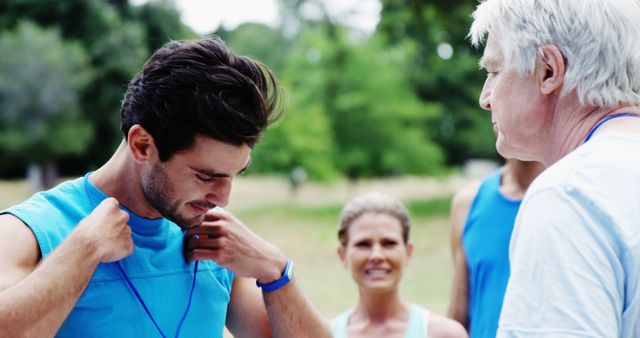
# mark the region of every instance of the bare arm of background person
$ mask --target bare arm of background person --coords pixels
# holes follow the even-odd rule
[[[187,258],[192,261],[197,260],[210,259],[234,272],[237,276],[233,286],[227,317],[227,326],[236,338],[259,338],[266,337],[289,338],[332,338],[328,325],[317,311],[306,298],[297,284],[295,276],[291,282],[276,291],[264,293],[255,285],[255,278],[265,283],[279,279],[283,271],[286,261],[284,254],[277,247],[261,238],[228,212],[214,210],[209,212],[201,226],[190,229],[187,234]],[[193,239],[196,233],[200,239]]]
[[[473,182],[462,188],[453,198],[452,203],[450,219],[451,225],[451,247],[454,264],[454,272],[448,316],[462,324],[468,331],[469,286],[467,260],[462,243],[462,237],[464,228],[471,205],[477,193],[480,182]]]
[[[129,214],[119,209],[117,200],[110,198],[104,201],[88,216],[80,222],[75,230],[45,259],[41,260],[38,244],[31,230],[15,216],[7,214],[0,216],[0,305],[0,337],[53,337],[68,315],[90,280],[99,262],[116,261],[129,255],[133,250],[131,231],[127,224]]]

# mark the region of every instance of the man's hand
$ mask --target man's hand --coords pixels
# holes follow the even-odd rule
[[[107,198],[94,209],[90,214],[80,221],[75,229],[52,252],[39,262],[39,250],[37,241],[33,234],[21,220],[11,215],[3,215],[0,226],[3,230],[2,234],[10,234],[13,227],[16,236],[10,236],[11,240],[19,242],[14,247],[18,252],[13,255],[3,255],[0,260],[0,271],[9,270],[7,274],[1,273],[0,286],[0,337],[54,337],[86,288],[100,262],[109,262],[121,259],[129,255],[134,247],[131,235],[131,230],[127,224],[129,217],[127,213],[119,208],[119,202],[113,198]],[[7,246],[7,236],[0,236],[0,247]]]
[[[79,223],[75,235],[76,235],[88,240],[97,250],[98,256],[103,263],[118,261],[128,256],[133,252],[134,246],[131,236],[131,228],[128,226],[129,214],[119,208],[119,202],[114,198],[107,198],[100,203],[92,212]]]
[[[186,258],[190,261],[211,260],[233,272],[240,277],[250,277],[258,279],[262,283],[267,283],[277,280],[281,275],[286,263],[286,259],[283,253],[274,245],[266,241],[252,231],[230,213],[222,210],[211,210],[206,214],[205,219],[201,225],[189,229],[185,237]]]

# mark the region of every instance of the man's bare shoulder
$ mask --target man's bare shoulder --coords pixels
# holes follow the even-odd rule
[[[15,216],[10,214],[1,214],[0,220],[0,290],[5,288],[11,285],[34,269],[40,260],[40,252],[38,244],[34,234],[28,226]]]
[[[468,210],[476,196],[480,186],[483,182],[480,180],[474,180],[469,182],[457,191],[452,200],[452,209],[454,210],[459,209]]]

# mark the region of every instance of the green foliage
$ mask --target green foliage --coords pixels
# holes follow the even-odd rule
[[[61,41],[74,43],[84,50],[93,75],[91,80],[79,95],[79,113],[85,123],[75,128],[75,133],[91,130],[93,137],[89,137],[82,151],[71,154],[48,153],[49,159],[63,159],[75,164],[71,173],[62,174],[77,174],[100,165],[105,161],[122,138],[119,128],[119,111],[120,103],[129,80],[140,68],[150,52],[171,39],[180,39],[196,37],[194,33],[183,25],[173,2],[169,0],[153,0],[141,6],[132,6],[125,0],[67,0],[63,1],[51,0],[2,0],[0,4],[0,31],[13,30],[20,20],[28,20],[44,27],[51,28],[60,32]],[[8,166],[0,165],[0,173],[15,172],[15,169]],[[21,165],[18,161],[12,165]]]
[[[258,23],[246,23],[239,26],[234,31],[226,31],[222,29],[216,33],[224,39],[228,46],[232,47],[237,53],[250,56],[262,62],[278,75],[283,70],[288,54],[291,49],[291,42],[284,37],[279,29],[272,28],[266,25]]]
[[[0,142],[3,148],[20,156],[31,162],[42,162],[52,155],[78,154],[83,152],[92,134],[92,128],[81,115],[79,109],[79,93],[90,79],[91,74],[86,53],[79,44],[64,42],[56,31],[42,29],[29,22],[21,22],[14,31],[7,31],[0,35],[0,81]]]
[[[323,82],[322,70],[316,63],[316,59],[308,55],[309,49],[303,37],[294,44],[296,47],[289,51],[280,79],[287,91],[288,103],[285,116],[280,122],[265,134],[264,141],[256,148],[255,163],[261,172],[271,172],[288,173],[296,167],[303,167],[311,179],[326,181],[341,176],[333,162],[336,150],[331,122],[326,111],[326,106],[318,94],[322,90]]]
[[[477,63],[480,54],[470,46],[466,39],[471,22],[471,14],[477,4],[477,0],[446,1],[442,0],[426,2],[407,0],[381,0],[383,8],[377,32],[387,36],[390,44],[401,44],[411,41],[417,44],[419,52],[412,61],[410,67],[413,71],[411,78],[412,86],[421,99],[426,102],[437,102],[444,107],[442,118],[434,121],[430,126],[436,141],[445,151],[448,163],[458,164],[469,158],[495,158],[494,137],[488,113],[481,110],[477,103],[484,75],[478,68]],[[453,53],[450,59],[443,59],[437,54],[438,47],[450,46]]]
[[[180,15],[173,1],[169,0],[154,0],[146,3],[138,8],[132,10],[131,20],[137,25],[142,27],[146,36],[146,46],[149,51],[153,51],[159,48],[168,41],[173,40],[179,40],[189,38],[194,38],[198,35],[180,22]]]
[[[245,217],[258,218],[257,216],[267,213],[274,217],[281,217],[309,218],[319,222],[330,224],[337,226],[340,214],[345,204],[336,203],[319,206],[293,206],[291,202],[283,204],[267,205],[260,207],[253,207],[249,210],[241,211]],[[411,218],[435,217],[448,216],[450,212],[450,207],[452,196],[447,196],[438,198],[410,200],[404,203],[408,210]],[[337,239],[337,229],[331,229],[331,240]]]
[[[266,38],[278,53],[289,51],[283,71],[279,74],[295,99],[288,111],[301,116],[308,110],[314,111],[316,117],[307,122],[323,126],[322,120],[330,121],[324,138],[315,138],[333,150],[331,158],[334,167],[348,177],[363,177],[400,174],[438,174],[446,163],[457,164],[473,157],[495,157],[494,138],[489,116],[478,107],[477,100],[484,74],[476,67],[479,53],[471,48],[465,39],[476,2],[469,0],[458,2],[437,1],[428,3],[405,0],[384,0],[379,27],[373,36],[357,35],[336,23],[324,12],[322,18],[306,19],[301,10],[309,0],[283,0],[284,29],[298,29],[292,44],[278,43],[274,38]],[[280,161],[280,168],[299,165],[298,155],[284,155],[295,153],[285,134],[300,133],[299,139],[310,138],[310,134],[302,127],[270,131],[265,138],[264,153],[269,153],[272,161]],[[255,28],[245,35],[246,41],[255,41],[259,28]],[[436,53],[438,47],[451,49],[452,56]],[[251,42],[245,42],[243,52],[251,54]],[[326,156],[319,156],[317,163],[324,165]],[[235,32],[226,32],[232,42]],[[262,35],[269,36],[263,29]]]
[[[419,100],[409,83],[408,62],[415,51],[411,44],[400,45],[389,48],[384,46],[382,38],[374,37],[353,46],[351,50],[347,49],[343,55],[344,70],[336,82],[338,90],[334,91],[334,109],[330,111],[337,142],[341,151],[338,156],[338,162],[343,171],[352,177],[406,174],[432,174],[441,170],[442,156],[439,148],[431,140],[426,127],[429,122],[438,118],[441,113],[441,107],[437,104],[426,104]]]
[[[417,217],[432,217],[439,216],[448,217],[450,210],[452,196],[423,200],[415,200],[407,202],[406,206],[409,211],[412,218]]]
[[[254,161],[252,166],[257,172],[289,174],[296,167],[303,167],[311,179],[323,181],[327,181],[340,176],[332,161],[334,150],[333,138],[327,117],[321,105],[307,106],[302,106],[297,99],[293,99],[284,119],[270,130],[266,134],[263,141],[257,146],[253,157]]]
[[[98,37],[83,42],[90,54],[95,71],[95,80],[90,83],[83,97],[83,112],[96,128],[96,136],[90,140],[90,147],[93,151],[85,155],[85,159],[97,166],[101,164],[110,154],[122,138],[122,134],[119,130],[120,120],[119,107],[128,81],[142,65],[149,52],[145,46],[145,36],[143,27],[137,23],[124,21],[112,7],[105,7],[100,13],[101,21],[105,28]]]
[[[274,71],[288,92],[289,104],[284,119],[266,133],[255,151],[252,170],[256,172],[286,174],[296,167],[303,167],[313,180],[329,180],[342,176],[353,178],[409,174],[439,174],[447,164],[458,164],[472,157],[495,157],[494,138],[489,116],[478,107],[477,100],[484,74],[477,67],[478,52],[470,47],[465,39],[476,0],[446,1],[380,0],[383,6],[379,24],[373,35],[359,33],[340,24],[349,14],[336,19],[330,16],[325,0],[280,0],[282,26],[274,28],[261,24],[244,24],[233,30],[216,32],[236,51],[262,61]],[[59,44],[80,49],[92,81],[83,80],[79,86],[72,81],[55,89],[74,88],[73,104],[61,115],[31,129],[32,135],[53,135],[61,141],[28,146],[42,157],[63,158],[77,168],[74,174],[96,167],[105,161],[122,138],[119,128],[119,106],[128,82],[150,53],[168,41],[196,37],[195,33],[181,23],[173,0],[152,0],[141,6],[132,6],[125,0],[0,0],[0,31],[15,31],[21,19],[58,32]],[[7,117],[1,124],[3,138],[0,150],[11,150],[14,160],[19,149],[27,149],[26,127]],[[16,74],[37,84],[38,76],[25,71],[27,66]],[[451,57],[437,55],[438,47],[451,48]],[[6,163],[0,165],[0,173],[16,171]],[[20,100],[21,91],[15,90],[11,100]],[[56,101],[63,102],[69,96],[55,95]],[[37,111],[45,115],[53,106]],[[9,118],[12,112],[2,112]]]
[[[426,127],[434,119],[438,118],[442,110],[439,104],[425,104],[419,100],[410,85],[407,64],[416,48],[410,44],[385,49],[384,40],[376,38],[348,40],[348,30],[334,26],[336,37],[332,38],[326,35],[322,26],[306,27],[296,39],[290,52],[281,75],[282,82],[287,88],[291,99],[284,119],[279,125],[266,133],[263,143],[258,145],[254,158],[258,171],[265,172],[273,171],[285,173],[298,166],[305,168],[311,178],[324,180],[336,177],[338,172],[353,178],[387,175],[436,173],[442,169],[443,156],[437,145],[432,142]],[[233,34],[228,40],[236,41]]]

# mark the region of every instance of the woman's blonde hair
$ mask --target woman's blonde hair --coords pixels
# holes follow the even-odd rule
[[[397,199],[387,195],[377,192],[371,192],[355,198],[346,204],[342,211],[339,224],[338,237],[341,245],[344,247],[348,244],[348,228],[355,219],[366,213],[378,213],[387,214],[398,219],[402,228],[402,236],[405,244],[408,242],[410,230],[410,221],[408,211],[404,204]]]

